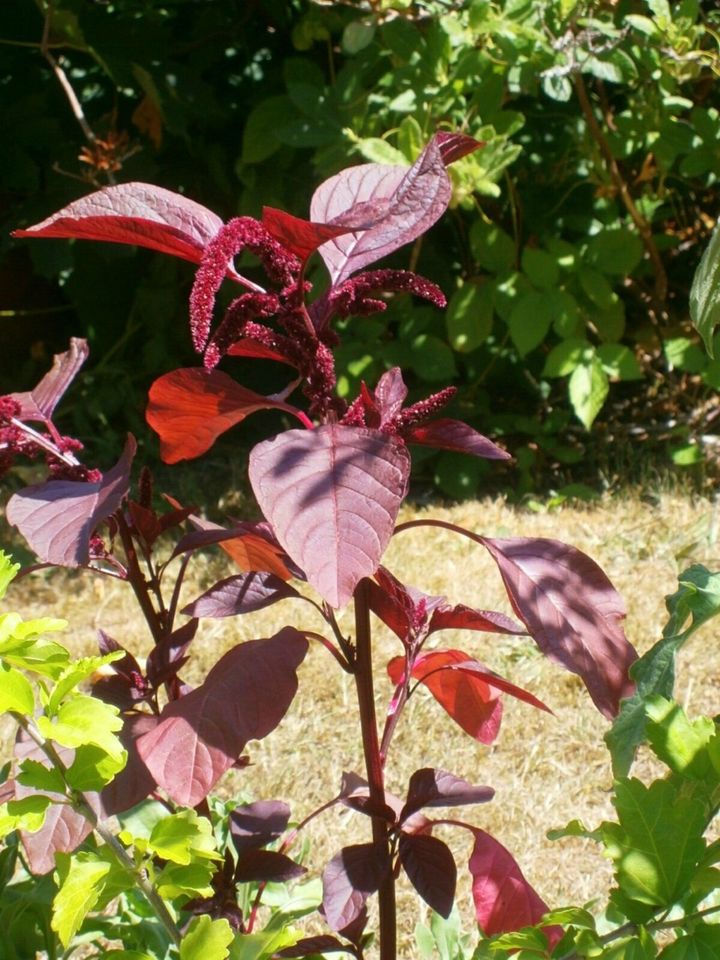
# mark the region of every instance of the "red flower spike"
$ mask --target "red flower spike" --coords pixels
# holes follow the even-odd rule
[[[446,305],[446,298],[440,289],[429,280],[410,271],[385,269],[365,272],[346,281],[332,291],[329,300],[328,314],[343,317],[351,315],[365,315],[386,310],[386,301],[376,299],[373,294],[397,292],[408,292],[428,300],[440,309]]]
[[[231,345],[241,338],[246,324],[250,321],[269,318],[276,314],[279,308],[279,298],[273,293],[246,293],[233,301],[229,306],[222,321],[215,332],[206,349],[203,358],[205,369],[210,370],[214,368],[228,351]]]

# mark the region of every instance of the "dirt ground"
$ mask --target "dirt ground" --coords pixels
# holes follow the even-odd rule
[[[471,633],[434,636],[434,645],[459,647],[541,698],[554,711],[550,715],[507,697],[500,737],[491,747],[482,746],[458,729],[423,688],[412,698],[398,730],[388,763],[388,788],[402,794],[412,771],[419,766],[437,766],[497,790],[493,802],[467,811],[467,818],[492,833],[515,854],[527,876],[551,906],[604,900],[610,881],[610,867],[588,841],[548,841],[546,832],[578,817],[591,828],[610,815],[611,769],[602,738],[608,724],[594,708],[580,680],[542,658],[530,640]],[[401,519],[430,514],[490,536],[539,536],[564,540],[589,554],[603,567],[627,603],[627,635],[642,653],[658,639],[665,621],[664,597],[676,589],[677,574],[695,561],[720,570],[717,507],[709,501],[673,495],[662,496],[652,504],[628,495],[592,505],[541,512],[522,511],[497,500],[470,502],[451,507],[416,510],[406,507]],[[319,644],[301,668],[300,691],[281,727],[262,742],[249,744],[252,765],[222,781],[226,792],[290,800],[294,818],[300,819],[337,791],[342,770],[363,771],[352,683]],[[78,653],[94,652],[98,627],[138,654],[148,653],[148,638],[126,585],[84,574],[39,574],[11,589],[5,603],[25,616],[63,616],[71,623],[66,637]],[[384,562],[402,581],[480,608],[511,612],[495,567],[482,548],[441,529],[425,528],[404,533],[393,541]],[[323,625],[306,604],[285,601],[249,617],[205,622],[193,645],[195,658],[186,679],[198,682],[221,653],[239,641],[270,635],[288,623],[319,631]],[[712,622],[690,642],[679,661],[677,697],[696,713],[720,714],[720,654]],[[322,815],[309,828],[311,847],[309,866],[318,868],[343,845],[368,839],[369,822],[344,809]],[[400,652],[398,640],[379,627],[375,635],[378,716],[384,717],[391,688],[384,669],[388,659]],[[216,550],[198,559],[183,592],[187,603],[219,577],[233,572]],[[418,915],[417,901],[406,891],[400,895],[401,926],[407,944]],[[459,908],[467,926],[472,925],[468,881],[464,876],[459,888]],[[448,832],[442,835],[458,853],[460,864],[470,855],[467,838]],[[352,620],[346,611],[341,624],[351,634]]]

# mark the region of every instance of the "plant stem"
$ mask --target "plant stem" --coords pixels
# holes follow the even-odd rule
[[[371,802],[378,807],[385,805],[384,777],[378,737],[374,698],[370,618],[366,581],[362,579],[354,591],[356,657],[354,674],[358,701],[364,755]],[[380,960],[396,960],[396,927],[395,880],[390,864],[390,846],[387,821],[381,817],[372,816],[372,831],[374,844],[388,857],[388,868],[379,888],[380,938]]]

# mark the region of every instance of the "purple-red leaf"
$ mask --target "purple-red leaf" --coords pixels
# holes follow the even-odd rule
[[[469,869],[473,877],[472,892],[477,919],[482,932],[487,936],[516,931],[526,926],[537,924],[549,908],[525,878],[518,864],[506,848],[487,833],[475,828],[471,828],[475,838],[474,848],[469,861]],[[562,935],[562,928],[555,926],[543,929],[552,948]]]
[[[404,436],[408,442],[448,451],[461,452],[489,459],[511,459],[510,454],[463,422],[453,419],[441,418],[411,428]]]
[[[45,422],[51,419],[55,407],[70,385],[89,354],[86,340],[79,338],[71,338],[69,350],[54,356],[52,368],[47,372],[32,391],[13,394],[9,395],[20,404],[21,409],[18,415],[19,420],[35,420]]]
[[[412,884],[422,899],[434,910],[447,919],[451,912],[455,896],[457,870],[453,856],[447,845],[437,838],[424,834],[410,835],[402,834],[399,843],[399,856],[403,867]]]
[[[472,660],[460,650],[440,650],[420,654],[416,659],[410,675],[423,683],[456,723],[472,737],[482,743],[488,744],[493,742],[499,731],[502,715],[502,704],[497,691],[491,687],[484,676],[446,668]],[[405,657],[396,657],[388,665],[388,672],[391,679],[396,685],[403,681],[405,666]]]
[[[247,415],[262,409],[279,409],[295,414],[295,408],[275,398],[261,395],[243,387],[226,374],[218,370],[208,371],[202,368],[183,368],[168,373],[155,380],[150,389],[146,417],[148,424],[159,434],[162,459],[169,464],[199,456],[211,448],[218,436],[243,420]]]
[[[310,213],[313,220],[351,228],[354,232],[331,240],[319,248],[330,273],[333,284],[337,285],[353,273],[410,242],[423,233],[445,212],[451,196],[451,184],[444,166],[462,154],[450,145],[446,135],[435,135],[411,167],[393,166],[371,163],[348,168],[323,183],[313,194]]]
[[[42,222],[31,227],[14,231],[14,237],[76,238],[136,245],[153,249],[194,262],[199,263],[206,246],[222,227],[222,219],[201,205],[181,195],[157,186],[135,182],[131,182],[105,188],[75,201]]]
[[[255,849],[248,852],[242,856],[238,863],[234,876],[235,881],[239,883],[258,881],[283,883],[298,878],[308,871],[299,864],[280,852]]]
[[[435,608],[432,612],[428,634],[446,629],[459,629],[515,635],[525,635],[527,631],[525,627],[518,624],[504,614],[492,611],[474,609],[461,604],[453,606],[444,604]]]
[[[461,778],[441,769],[429,768],[421,768],[412,774],[409,782],[407,800],[401,815],[401,820],[424,807],[445,807],[488,802],[493,798],[495,791],[490,787],[473,785]]]
[[[497,564],[514,610],[543,653],[582,678],[593,701],[603,715],[611,719],[618,713],[620,699],[633,695],[634,685],[627,674],[638,654],[627,640],[620,624],[626,613],[623,601],[601,568],[589,557],[571,546],[549,539],[481,539]]]
[[[485,141],[478,141],[472,137],[460,133],[442,131],[436,134],[435,138],[438,144],[443,161],[446,166],[467,155],[474,152],[485,145]]]
[[[130,469],[136,448],[135,439],[129,434],[123,454],[115,466],[110,469],[99,482],[89,483],[76,481],[54,480],[24,488],[10,499],[6,513],[8,521],[19,529],[26,541],[43,562],[72,567],[89,563],[89,540],[100,523],[118,509],[129,489]]]
[[[238,854],[243,855],[248,851],[260,848],[278,839],[286,830],[290,814],[290,807],[282,801],[265,800],[239,806],[232,811],[229,818],[231,839]]]
[[[322,244],[336,237],[349,232],[349,227],[335,226],[325,223],[317,223],[301,219],[278,209],[265,206],[263,210],[261,222],[268,232],[287,249],[296,255],[300,260],[304,261]]]
[[[286,958],[300,958],[313,955],[334,952],[355,953],[349,946],[331,935],[318,935],[313,937],[303,938],[298,941],[292,946],[284,948],[276,953],[275,957]]]
[[[297,591],[283,580],[273,574],[253,572],[231,577],[220,581],[182,610],[183,614],[196,617],[219,618],[240,615],[257,611],[271,605],[280,600],[300,596]]]
[[[400,411],[408,393],[408,389],[404,382],[400,368],[395,366],[380,377],[374,391],[374,400],[380,415],[381,425],[393,419]]]
[[[221,657],[200,686],[182,698],[171,702],[164,708],[159,725],[138,741],[139,752],[156,781],[176,803],[194,807],[204,799],[224,772],[233,765],[249,739],[261,739],[269,734],[283,718],[297,690],[296,670],[307,652],[308,644],[304,636],[293,628],[286,627],[273,637],[240,644]]]
[[[283,548],[307,575],[308,580],[332,607],[341,607],[348,601],[360,579],[373,574],[392,535],[396,516],[406,491],[410,462],[406,449],[394,440],[367,428],[327,424],[310,431],[290,430],[256,446],[250,454],[249,477],[257,500]]]
[[[343,848],[328,864],[323,873],[323,908],[327,922],[334,931],[339,932],[346,928],[361,914],[369,895],[378,890],[389,864],[385,852],[371,843],[366,843]]]

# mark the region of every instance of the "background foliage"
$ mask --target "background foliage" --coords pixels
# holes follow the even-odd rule
[[[72,334],[90,338],[93,365],[75,394],[74,429],[89,438],[111,427],[141,433],[147,385],[159,372],[193,362],[184,306],[193,271],[145,251],[56,241],[28,245],[8,238],[10,229],[38,221],[73,199],[109,182],[146,180],[185,193],[227,218],[240,213],[258,215],[264,203],[306,216],[313,186],[349,160],[410,163],[437,128],[458,128],[486,142],[485,149],[453,165],[453,208],[432,235],[393,256],[391,266],[414,267],[442,285],[451,302],[446,314],[399,297],[383,315],[354,323],[341,349],[341,390],[351,393],[395,363],[412,372],[418,392],[450,380],[460,387],[455,413],[489,435],[504,437],[517,460],[513,475],[520,493],[546,482],[562,489],[570,480],[615,480],[603,450],[644,441],[686,467],[713,456],[720,361],[707,358],[687,318],[689,284],[718,209],[720,19],[715,2],[652,0],[445,0],[356,2],[145,0],[5,0],[0,18],[0,102],[7,134],[0,143],[0,341],[5,361],[0,391],[18,389],[19,369],[30,386]],[[421,462],[419,470],[452,497],[475,493],[484,464],[448,453]],[[83,115],[79,124],[63,81],[71,86]],[[245,382],[258,388],[256,364]],[[273,372],[260,372],[265,390]],[[324,283],[319,265],[312,281]]]

